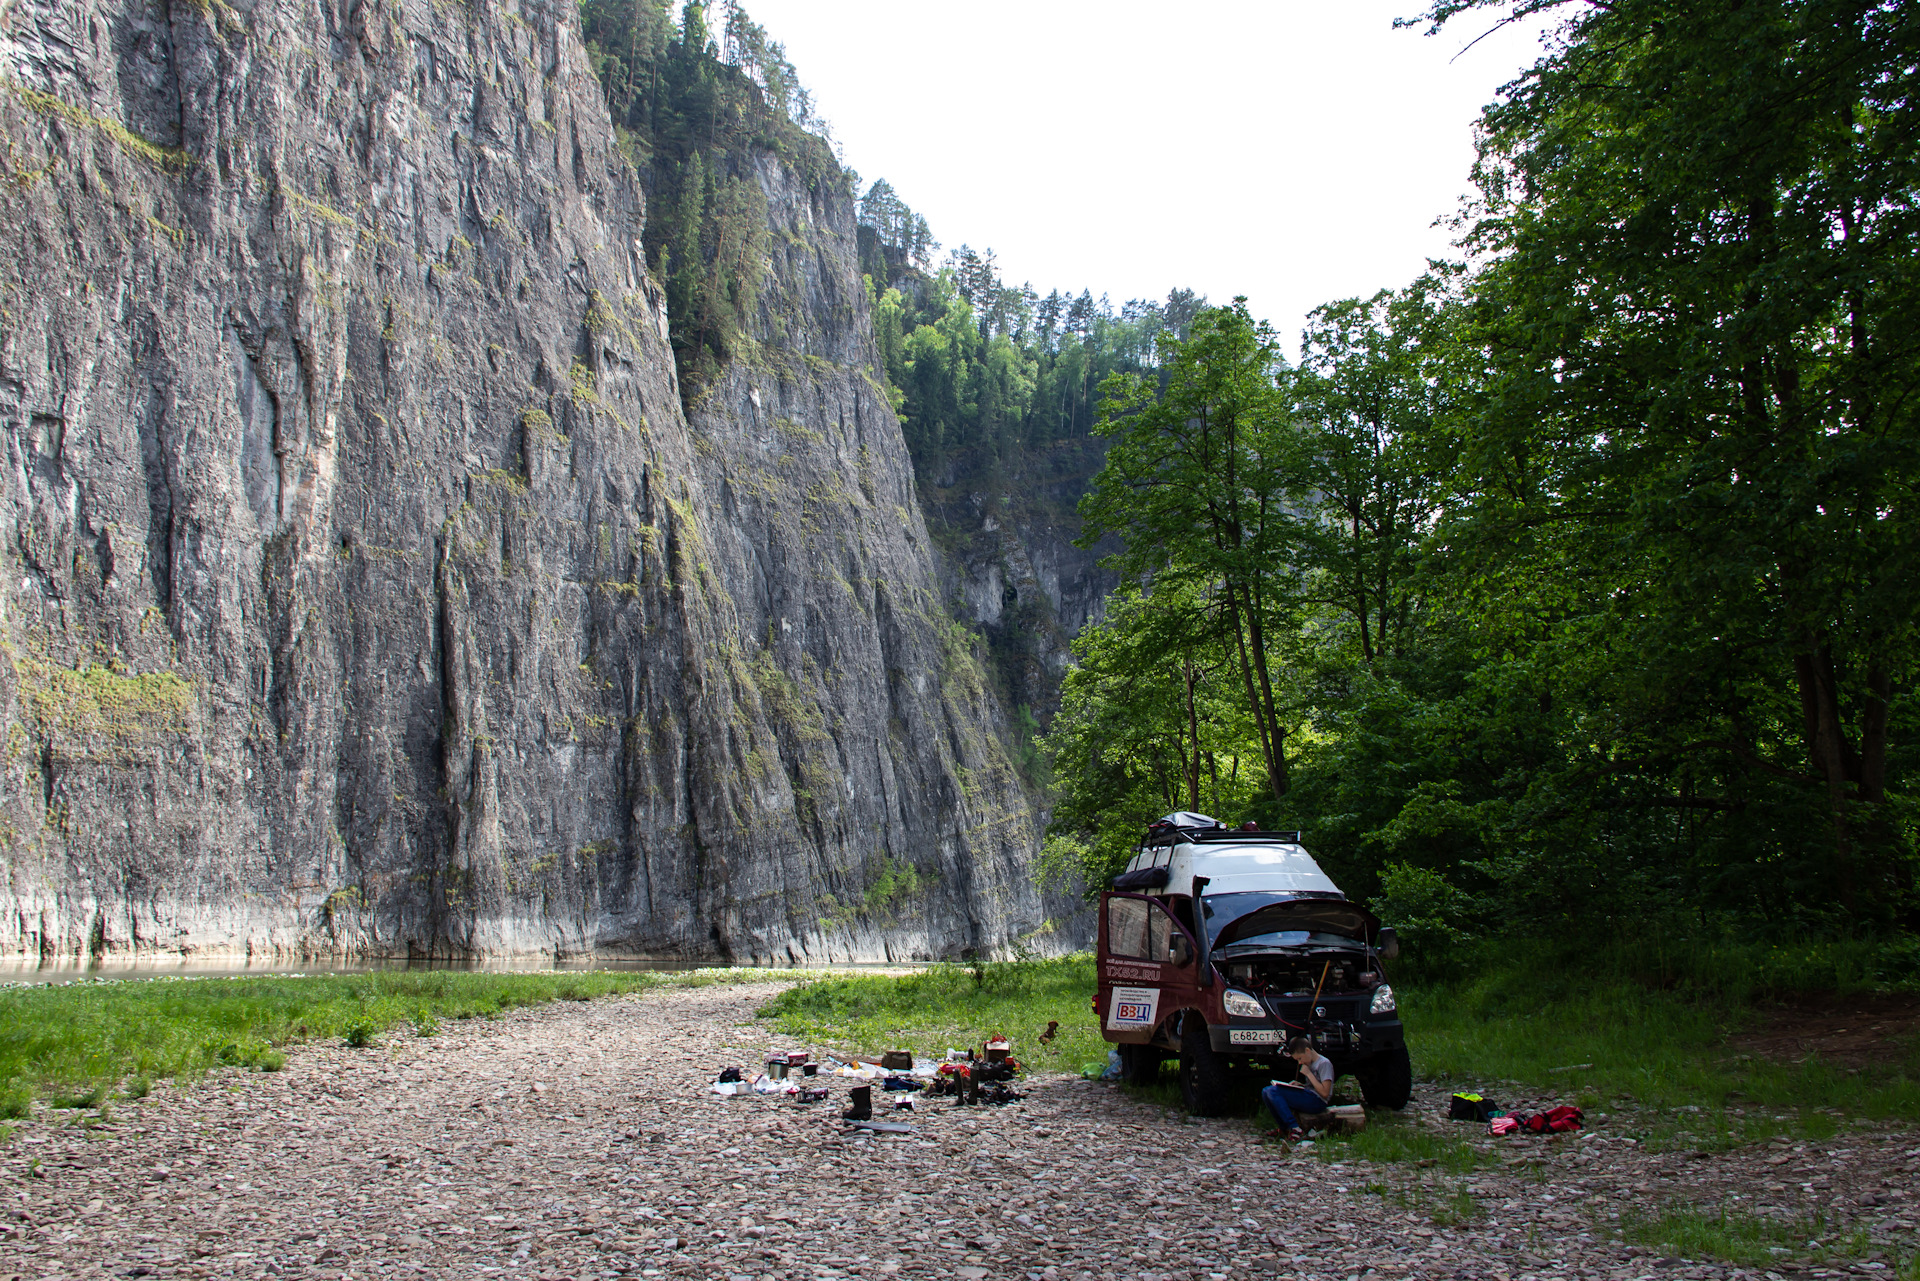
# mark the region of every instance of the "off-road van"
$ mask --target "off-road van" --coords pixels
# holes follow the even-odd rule
[[[1184,1101],[1193,1115],[1220,1115],[1235,1072],[1290,1079],[1296,1072],[1283,1047],[1294,1035],[1305,1035],[1341,1072],[1356,1076],[1369,1106],[1404,1107],[1411,1093],[1410,1062],[1395,1002],[1382,962],[1398,955],[1394,934],[1359,904],[1349,901],[1299,843],[1298,833],[1229,829],[1202,815],[1182,812],[1153,823],[1136,856],[1100,900],[1095,1007],[1106,1039],[1117,1045],[1126,1078],[1140,1084],[1156,1078],[1164,1061],[1177,1058]]]

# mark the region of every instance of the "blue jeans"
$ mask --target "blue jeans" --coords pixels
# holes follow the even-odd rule
[[[1281,1128],[1291,1130],[1299,1127],[1295,1112],[1324,1112],[1329,1104],[1314,1091],[1304,1086],[1273,1084],[1263,1089],[1261,1097],[1275,1115]]]

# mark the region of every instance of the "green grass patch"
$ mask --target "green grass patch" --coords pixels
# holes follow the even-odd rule
[[[1325,1162],[1363,1161],[1407,1164],[1434,1168],[1449,1174],[1462,1175],[1499,1162],[1497,1153],[1478,1147],[1464,1135],[1434,1130],[1416,1123],[1411,1117],[1377,1108],[1369,1114],[1367,1126],[1356,1134],[1324,1132],[1315,1135],[1314,1153]],[[1460,1130],[1481,1134],[1484,1127],[1460,1126]]]
[[[106,1094],[104,1087],[96,1086],[91,1089],[77,1092],[52,1094],[46,1101],[50,1107],[69,1110],[92,1109],[99,1107]]]
[[[907,976],[858,975],[829,977],[799,984],[774,997],[759,1012],[785,1036],[876,1056],[887,1049],[908,1049],[924,1055],[941,1056],[950,1047],[978,1046],[994,1034],[1005,1034],[1013,1043],[1013,1055],[1031,1068],[1079,1072],[1105,1065],[1108,1049],[1089,1004],[1095,985],[1092,957],[1081,954],[1062,958],[989,963],[976,966],[938,965]],[[1059,1025],[1053,1041],[1043,1046],[1038,1039],[1051,1021]]]
[[[1520,1082],[1535,1098],[1550,1094],[1594,1112],[1633,1108],[1642,1137],[1652,1143],[1722,1150],[1785,1132],[1820,1140],[1834,1134],[1835,1118],[1811,1104],[1868,1119],[1920,1120],[1920,1045],[1907,1044],[1901,1058],[1848,1073],[1814,1062],[1789,1062],[1738,1052],[1728,1040],[1757,1017],[1746,992],[1701,985],[1652,990],[1632,977],[1522,957],[1466,981],[1406,988],[1399,1001],[1418,1075],[1462,1088],[1475,1087],[1503,1102],[1510,1092],[1501,1082]]]
[[[220,1065],[267,1071],[281,1070],[287,1062],[283,1047],[309,1040],[338,1038],[368,1049],[393,1029],[409,1024],[417,1035],[433,1035],[445,1019],[493,1017],[514,1008],[561,1000],[586,1000],[661,986],[703,986],[795,978],[794,971],[716,968],[674,973],[631,971],[500,973],[443,970],[246,978],[98,980],[0,988],[0,1120],[27,1117],[36,1096],[53,1107],[105,1108],[108,1094],[123,1083],[122,1098],[144,1098],[154,1078],[192,1075]]]
[[[1602,946],[1577,951],[1508,943],[1443,981],[1395,982],[1417,1077],[1453,1088],[1475,1087],[1503,1102],[1518,1096],[1576,1102],[1592,1114],[1615,1113],[1608,1132],[1638,1137],[1652,1149],[1727,1150],[1782,1135],[1820,1141],[1861,1120],[1920,1121],[1920,1042],[1905,1045],[1904,1057],[1853,1073],[1740,1053],[1729,1039],[1759,1018],[1754,1001],[1792,993],[1792,973],[1842,992],[1904,984],[1874,970],[1876,956],[1906,964],[1901,946],[1787,946],[1620,950]],[[864,975],[812,981],[783,993],[762,1010],[784,1034],[871,1053],[892,1047],[934,1054],[1004,1031],[1021,1059],[1068,1071],[1099,1067],[1109,1049],[1087,1004],[1096,984],[1090,956],[937,968],[907,977]],[[1326,1143],[1326,1154],[1466,1170],[1481,1161],[1469,1142],[1397,1125],[1378,1112],[1366,1131]],[[1158,1102],[1179,1106],[1170,1076],[1145,1092]],[[1034,1039],[1050,1018],[1061,1025],[1054,1045],[1042,1049]]]
[[[1832,1230],[1822,1216],[1779,1218],[1721,1210],[1673,1210],[1656,1217],[1626,1218],[1620,1227],[1626,1241],[1659,1250],[1669,1255],[1693,1259],[1717,1258],[1745,1267],[1768,1266],[1791,1260],[1818,1264],[1850,1261],[1864,1257],[1874,1250],[1864,1229],[1844,1233]]]
[[[25,1117],[35,1096],[54,1108],[102,1108],[109,1093],[125,1081],[124,1097],[143,1097],[154,1078],[190,1075],[221,1065],[275,1072],[285,1066],[284,1046],[309,1040],[339,1038],[370,1048],[389,1030],[406,1025],[423,1035],[438,1029],[441,1020],[496,1016],[507,1010],[562,999],[585,1000],[667,984],[692,986],[766,978],[777,972],[757,971],[502,973],[398,970],[365,974],[205,979],[101,980],[0,989],[0,1119]]]

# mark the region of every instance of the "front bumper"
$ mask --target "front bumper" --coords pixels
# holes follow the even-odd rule
[[[1403,1027],[1398,1018],[1391,1015],[1355,1022],[1336,1019],[1308,1020],[1306,1032],[1318,1050],[1342,1064],[1356,1062],[1405,1045]],[[1300,1031],[1295,1027],[1276,1028],[1268,1021],[1234,1018],[1226,1026],[1210,1026],[1208,1035],[1214,1052],[1234,1056],[1280,1057],[1284,1052],[1285,1042]]]

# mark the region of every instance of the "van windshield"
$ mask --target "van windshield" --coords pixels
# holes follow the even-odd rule
[[[1229,958],[1243,952],[1255,952],[1293,948],[1322,948],[1351,949],[1361,946],[1360,941],[1344,935],[1307,931],[1281,931],[1246,937],[1239,937],[1217,949],[1214,954],[1221,958]]]
[[[1218,949],[1244,944],[1271,947],[1305,946],[1326,937],[1329,942],[1362,942],[1379,927],[1369,911],[1345,899],[1272,892],[1241,892],[1208,896],[1202,901],[1211,948]]]

